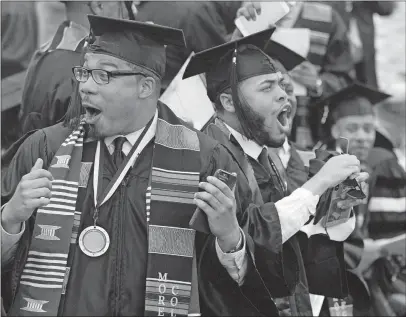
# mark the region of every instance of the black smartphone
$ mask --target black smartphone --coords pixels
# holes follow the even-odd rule
[[[189,225],[191,228],[204,233],[209,234],[211,233],[209,225],[206,214],[199,208],[196,209],[189,223]],[[224,170],[218,169],[213,176],[217,178],[226,184],[230,189],[234,190],[237,181],[237,177],[235,173],[230,173]]]

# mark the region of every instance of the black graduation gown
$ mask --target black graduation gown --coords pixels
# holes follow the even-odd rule
[[[283,255],[281,260],[284,265],[284,277],[287,282],[289,287],[290,295],[298,285],[303,292],[307,289],[311,293],[340,298],[345,297],[348,291],[344,268],[343,253],[343,247],[342,243],[329,240],[327,236],[321,235],[312,236],[309,240],[304,233],[299,232],[283,244]],[[263,202],[268,205],[281,199],[286,195],[280,185],[276,174],[269,168],[267,168],[258,162],[245,155],[237,142],[232,142],[228,136],[219,127],[214,124],[209,124],[205,132],[221,143],[230,151],[240,167],[240,173],[246,174],[240,166],[244,166],[244,160],[248,159],[253,169],[258,186],[262,195]],[[299,154],[293,155],[295,163],[290,163],[298,169],[299,161]],[[275,297],[284,297],[288,294],[275,294]],[[303,173],[296,180],[303,179]],[[311,310],[306,313],[311,315]]]
[[[35,52],[28,67],[22,96],[20,114],[21,136],[32,130],[44,128],[55,124],[65,115],[75,86],[75,82],[72,72],[72,67],[77,66],[81,64],[81,48],[84,43],[84,38],[73,35],[69,31],[71,22],[65,20],[58,29],[52,41]]]
[[[147,250],[147,231],[145,215],[145,193],[151,168],[152,142],[141,153],[137,163],[108,202],[101,207],[98,223],[107,230],[111,239],[111,244],[107,254],[100,258],[88,258],[76,247],[70,278],[66,294],[60,307],[60,315],[142,315],[144,311],[145,285]],[[215,249],[215,239],[211,236],[198,233],[196,237],[196,249],[198,268],[200,307],[202,315],[277,315],[277,311],[266,285],[279,286],[268,282],[275,280],[274,273],[278,271],[268,265],[276,264],[263,255],[270,247],[270,241],[266,247],[254,242],[262,233],[262,239],[272,237],[278,232],[276,223],[273,228],[266,227],[271,232],[257,233],[258,228],[255,207],[248,207],[249,199],[239,194],[244,192],[238,189],[236,195],[238,204],[237,215],[240,225],[246,233],[247,249],[249,256],[249,263],[244,285],[239,287],[218,260]],[[37,131],[26,139],[12,160],[8,169],[2,176],[2,204],[11,198],[22,176],[28,173],[38,157],[44,159],[44,168],[47,168],[57,149],[70,132],[59,124]],[[203,134],[198,134],[201,148],[201,180],[205,180],[208,175],[213,175],[218,168],[230,171],[237,171],[236,165],[223,147]],[[12,267],[3,271],[2,286],[3,290],[2,295],[7,309],[14,297],[26,258],[34,221],[33,216],[27,224],[26,230],[20,241]],[[79,232],[88,226],[92,225],[93,201],[92,181],[88,181],[81,209],[82,215]],[[104,183],[111,179],[113,171],[111,162],[107,160],[103,170]],[[93,161],[89,155],[96,143],[86,143],[84,147],[84,160]]]

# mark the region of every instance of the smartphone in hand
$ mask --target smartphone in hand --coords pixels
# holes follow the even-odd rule
[[[205,213],[199,208],[197,208],[193,215],[189,223],[189,225],[191,228],[204,233],[209,234],[211,233],[207,217]],[[218,169],[213,176],[217,178],[226,184],[230,189],[234,190],[237,181],[237,177],[235,173],[230,173],[224,170]]]

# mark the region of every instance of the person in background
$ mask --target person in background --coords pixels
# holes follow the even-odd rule
[[[89,29],[88,14],[93,14],[116,18],[127,18],[128,14],[122,1],[62,1],[66,8],[66,20],[60,25],[53,38],[41,46],[34,54],[29,65],[24,85],[21,106],[19,116],[22,135],[30,131],[50,126],[62,119],[67,110],[75,84],[72,74],[72,67],[81,63],[81,52]]]
[[[396,155],[382,148],[374,148],[376,129],[375,124],[376,118],[373,106],[377,105],[379,112],[383,112],[388,103],[384,103],[390,96],[371,87],[356,83],[324,100],[320,105],[328,105],[329,113],[327,119],[326,126],[330,131],[332,139],[327,149],[346,152],[346,144],[338,137],[343,137],[349,140],[348,151],[358,157],[361,162],[362,169],[370,173],[369,186],[363,190],[367,196],[364,203],[356,208],[357,224],[351,239],[363,239],[370,238],[375,239],[392,237],[403,233],[406,229],[406,207],[405,203],[406,191],[406,172],[401,166]],[[396,310],[404,311],[406,307],[406,302],[398,299],[405,296],[406,289],[398,286],[405,282],[405,264],[403,259],[397,256],[392,258],[378,260],[373,266],[374,274],[367,281],[370,288],[372,308],[380,315],[389,313],[383,309],[381,297],[377,295],[377,289],[384,294],[390,305],[384,306]],[[359,311],[365,303],[357,302],[357,294],[352,294],[354,301],[354,309]],[[396,120],[390,123],[398,134],[401,127],[395,127]]]
[[[28,1],[21,2],[7,1],[3,1],[1,8],[1,47],[2,51],[1,58],[1,77],[2,79],[26,69],[31,58],[38,45],[37,16],[35,10],[35,3]]]
[[[295,122],[301,121],[306,126],[300,127],[299,132],[308,131],[307,140],[303,140],[299,145],[304,148],[312,147],[320,138],[320,113],[317,112],[317,108],[311,107],[316,101],[329,95],[345,87],[352,82],[351,74],[354,69],[345,23],[336,11],[328,5],[316,2],[296,2],[292,4],[288,1],[290,12],[275,24],[284,28],[307,28],[311,30],[310,47],[306,62],[303,63],[290,72],[292,79],[305,86],[308,91],[308,98],[298,99],[298,107],[304,107],[298,113],[303,119],[296,116]],[[243,16],[250,20],[254,18],[256,13],[260,15],[260,2],[245,2],[237,12],[237,17]],[[296,140],[295,132],[291,139]]]
[[[379,87],[376,71],[375,27],[374,22],[374,15],[388,16],[392,14],[396,6],[396,1],[324,1],[324,3],[333,7],[338,12],[345,22],[347,26],[348,34],[353,50],[353,56],[355,64],[356,78],[359,82],[363,83],[375,88]]]
[[[167,72],[163,80],[162,93],[168,86],[192,52],[196,53],[203,50],[225,43],[227,37],[234,29],[234,19],[237,11],[241,4],[240,1],[172,1],[165,2],[159,1],[138,1],[136,8],[136,12],[135,19],[143,22],[151,21],[154,23],[171,27],[182,29],[184,33],[187,47],[182,49],[174,46],[168,46],[167,51],[168,56],[167,63]]]
[[[225,146],[232,155],[240,167],[239,176],[248,180],[254,200],[257,204],[274,205],[278,212],[282,227],[283,261],[291,296],[288,300],[291,315],[313,315],[308,292],[340,297],[344,295],[346,282],[342,255],[342,242],[352,231],[355,220],[352,216],[347,222],[331,229],[328,238],[324,229],[317,231],[321,224],[311,222],[320,196],[329,188],[339,183],[358,169],[358,160],[353,156],[336,157],[326,163],[318,173],[290,195],[287,193],[286,184],[276,168],[273,158],[267,148],[278,147],[284,143],[292,110],[285,90],[285,82],[277,62],[265,53],[278,57],[280,63],[290,70],[304,60],[293,52],[272,41],[266,45],[274,29],[269,29],[196,54],[192,58],[185,71],[184,79],[202,73],[206,73],[207,94],[216,107],[217,117],[214,122],[208,125],[205,132]],[[361,202],[342,201],[343,207]],[[280,292],[273,296],[279,298],[288,296]],[[330,263],[326,267],[321,263]],[[306,234],[298,231],[303,229]],[[367,174],[362,174],[361,179]]]
[[[2,155],[7,150],[10,145],[18,139],[20,133],[18,125],[18,114],[19,110],[18,106],[20,102],[18,94],[21,90],[23,79],[24,81],[25,71],[34,52],[38,46],[38,33],[37,24],[38,18],[35,11],[35,3],[31,1],[2,1],[1,6],[1,55],[2,103],[1,126],[1,149]]]

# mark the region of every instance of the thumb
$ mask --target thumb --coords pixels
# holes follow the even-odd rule
[[[43,165],[43,160],[40,158],[38,158],[34,166],[32,167],[31,172],[37,170],[42,169]]]

